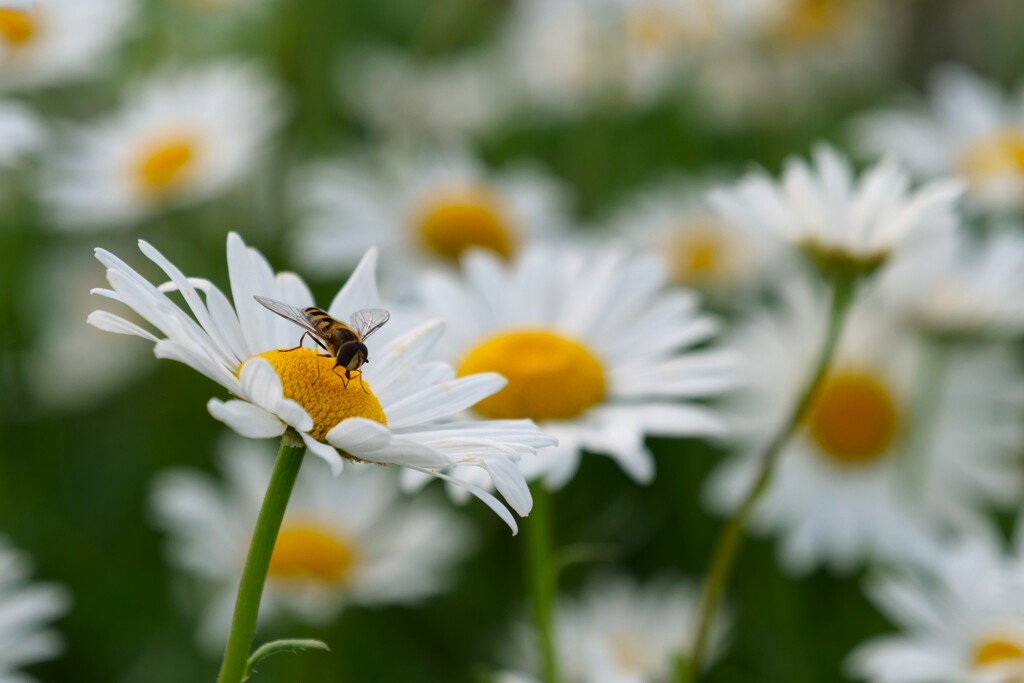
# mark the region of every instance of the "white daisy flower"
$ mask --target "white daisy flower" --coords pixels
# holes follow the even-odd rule
[[[377,48],[365,50],[345,58],[339,80],[341,93],[349,109],[365,123],[389,137],[436,140],[446,139],[455,141],[484,132],[494,127],[504,116],[509,107],[509,93],[494,59],[488,54],[472,54],[423,63],[407,53]]]
[[[643,107],[659,99],[679,85],[689,63],[717,34],[720,2],[699,0],[527,0],[515,4],[510,14],[503,38],[513,79],[532,108],[549,113],[574,115],[594,106],[606,105],[621,108]]]
[[[789,158],[778,183],[763,172],[753,172],[733,187],[712,192],[709,200],[725,220],[773,234],[801,247],[823,269],[853,265],[876,266],[885,261],[891,253],[917,234],[952,229],[955,224],[954,205],[962,189],[958,181],[950,179],[933,181],[916,190],[911,190],[908,176],[895,164],[885,161],[871,168],[857,180],[848,160],[831,147],[820,145],[814,151],[812,165],[798,158]]]
[[[693,76],[696,94],[692,99],[693,104],[707,109],[713,124],[734,126],[755,121],[786,125],[803,113],[819,110],[824,98],[869,87],[899,58],[899,49],[908,22],[905,11],[895,3],[884,0],[741,0],[737,2],[723,2],[722,25],[719,36]]]
[[[993,352],[956,354],[949,362],[942,388],[928,387],[933,369],[926,364],[915,339],[902,335],[880,316],[870,297],[852,311],[834,360],[805,418],[781,453],[771,484],[752,516],[753,529],[781,534],[780,559],[787,570],[798,574],[823,563],[843,572],[869,560],[893,562],[930,560],[933,534],[941,529],[975,530],[989,525],[985,513],[993,505],[1008,505],[1019,499],[1024,483],[1015,458],[1024,444],[1024,431],[1011,416],[1024,409],[1024,395],[1006,378],[1020,375],[1014,359]],[[726,462],[711,478],[707,491],[709,504],[720,513],[732,512],[756,476],[763,440],[780,425],[803,384],[824,333],[826,304],[805,287],[789,288],[783,310],[760,316],[738,332],[735,344],[744,354],[750,389],[736,407],[737,421],[750,446]],[[936,394],[927,399],[920,394],[925,389]],[[927,403],[934,403],[933,412],[924,412]]]
[[[435,271],[420,285],[426,312],[444,316],[450,324],[441,351],[463,377],[484,371],[498,372],[509,380],[508,388],[472,408],[477,415],[497,419],[533,419],[559,440],[559,446],[521,463],[530,479],[543,476],[550,489],[564,485],[577,470],[582,450],[608,454],[635,480],[649,483],[654,475],[654,461],[643,440],[646,434],[678,437],[723,436],[725,425],[713,409],[687,400],[717,396],[736,384],[734,353],[718,348],[692,350],[715,334],[718,322],[700,311],[697,297],[690,291],[665,289],[666,274],[655,258],[613,249],[591,251],[535,246],[508,265],[487,252],[474,252],[464,259],[462,276]]]
[[[333,621],[346,606],[402,604],[418,601],[441,592],[451,580],[453,566],[466,555],[470,543],[469,530],[455,513],[426,499],[402,500],[392,473],[372,465],[353,465],[338,480],[322,476],[314,467],[301,470],[272,555],[260,613],[261,624],[286,614],[308,624],[322,626]],[[151,500],[158,524],[170,534],[167,550],[172,564],[196,577],[206,594],[199,632],[201,641],[214,648],[222,646],[229,629],[238,583],[250,538],[274,464],[274,453],[259,445],[233,438],[222,447],[217,462],[226,479],[222,488],[200,471],[174,470],[158,475]]]
[[[1006,94],[997,84],[977,76],[961,66],[947,65],[937,70],[931,79],[928,106],[920,105],[874,112],[861,118],[855,126],[855,140],[863,152],[874,155],[888,154],[898,159],[922,179],[957,173],[967,180],[968,198],[975,207],[999,211],[1024,208],[1024,96]]]
[[[31,3],[5,3],[0,12],[0,90],[12,87],[32,87],[86,77],[100,70],[109,60],[124,37],[133,13],[133,4],[127,0],[37,0]]]
[[[119,111],[98,122],[77,129],[66,143],[66,148],[53,159],[44,195],[60,227],[71,228],[129,225],[170,206],[189,204],[216,196],[239,184],[260,160],[270,137],[281,121],[282,110],[279,90],[260,73],[241,63],[210,64],[192,72],[166,72],[152,76],[129,93],[126,105]]]
[[[692,287],[717,301],[734,300],[737,295],[749,294],[775,270],[784,256],[781,242],[763,231],[751,229],[748,224],[726,222],[712,210],[707,201],[707,194],[715,185],[706,181],[678,179],[650,186],[627,198],[608,220],[611,230],[662,258],[672,284]]]
[[[846,663],[851,674],[870,683],[1012,683],[1024,678],[1024,593],[1021,582],[1023,540],[1020,533],[1024,526],[1018,522],[1018,537],[1012,552],[1006,553],[994,543],[975,538],[944,545],[941,554],[927,568],[876,577],[868,586],[868,594],[876,605],[900,629],[900,633],[875,638],[856,649]]]
[[[391,269],[387,275],[406,282],[410,271],[426,262],[454,263],[463,252],[472,247],[487,249],[508,258],[530,241],[558,232],[567,222],[563,190],[555,181],[536,170],[522,167],[492,172],[464,152],[449,150],[442,152],[392,158],[375,165],[362,160],[324,163],[310,167],[297,181],[298,207],[303,224],[294,246],[295,258],[307,268],[331,276],[347,265],[354,264],[369,245],[378,245]]]
[[[696,627],[698,593],[690,584],[666,577],[643,585],[624,577],[603,577],[591,582],[577,599],[561,598],[555,611],[554,637],[561,680],[567,683],[658,683],[673,680],[674,664],[680,654],[685,654]],[[712,656],[717,657],[723,650],[727,619],[719,619],[716,624],[712,641]],[[528,638],[520,658],[524,670],[537,672],[536,649]],[[504,672],[498,679],[508,683],[540,680],[522,672]]]
[[[28,107],[13,101],[0,100],[0,170],[13,167],[26,157],[39,149],[47,138],[47,132],[43,123]]]
[[[228,236],[227,259],[234,306],[210,281],[188,278],[148,243],[140,242],[140,249],[172,280],[160,290],[116,256],[99,248],[95,253],[106,268],[110,288],[93,292],[127,305],[160,333],[162,338],[123,318],[103,310],[90,314],[88,322],[106,331],[139,336],[154,343],[157,357],[181,361],[221,385],[235,398],[225,401],[210,399],[209,413],[250,439],[278,437],[288,432],[329,465],[336,476],[341,471],[344,457],[383,464],[394,464],[446,479],[442,469],[456,465],[480,468],[518,514],[528,514],[533,500],[515,462],[523,455],[534,456],[535,449],[555,443],[527,420],[451,422],[443,421],[500,390],[507,383],[497,373],[482,373],[456,379],[449,365],[424,360],[442,333],[441,321],[428,322],[385,343],[375,337],[368,343],[370,362],[349,381],[334,371],[334,358],[322,356],[308,346],[292,351],[303,330],[260,305],[253,296],[264,296],[301,309],[314,305],[306,284],[292,272],[275,274],[262,255],[233,233]],[[371,249],[326,310],[336,320],[348,320],[355,311],[382,307],[376,284],[376,252]],[[470,484],[465,484],[516,530],[514,518],[494,496]],[[180,291],[191,315],[163,292]]]
[[[70,604],[70,597],[65,589],[55,585],[30,582],[32,567],[30,559],[23,553],[12,548],[4,538],[0,536],[0,681],[7,683],[34,683],[35,679],[17,671],[22,667],[54,658],[64,650],[64,641],[60,635],[48,627],[50,622],[66,613]]]
[[[971,239],[962,232],[946,234],[897,262],[881,281],[883,293],[889,298],[896,312],[918,329],[935,334],[956,336],[986,334],[999,336],[1024,333],[1024,299],[1011,293],[1024,291],[1024,240],[1018,226],[1010,226],[983,240]]]

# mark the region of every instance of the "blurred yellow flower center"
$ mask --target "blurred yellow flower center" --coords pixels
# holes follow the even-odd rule
[[[254,357],[266,359],[278,374],[283,385],[283,397],[296,401],[309,413],[315,423],[309,434],[321,442],[331,429],[344,419],[361,417],[387,425],[387,419],[379,401],[370,388],[363,380],[360,372],[353,372],[350,380],[344,379],[344,369],[340,368],[335,371],[335,359],[318,355],[316,351],[305,347],[292,351],[272,350]]]
[[[271,579],[310,580],[335,583],[343,581],[349,574],[354,562],[356,553],[351,543],[334,529],[314,523],[292,523],[286,520],[280,531],[272,554],[268,575]]]
[[[869,463],[884,455],[896,437],[900,426],[900,418],[895,401],[886,385],[870,372],[846,371],[827,377],[818,390],[808,413],[807,430],[823,455],[841,463],[852,464]]]
[[[647,52],[658,53],[669,51],[708,40],[713,36],[715,25],[715,18],[710,6],[690,8],[693,14],[684,14],[679,10],[666,7],[638,6],[628,9],[625,19],[626,37],[631,44]]]
[[[1017,661],[1024,665],[1024,646],[1001,636],[984,639],[976,645],[973,657],[974,668],[981,668],[995,664],[1000,664],[1010,661]]]
[[[457,260],[465,250],[475,247],[486,249],[508,258],[512,254],[514,247],[513,235],[499,198],[486,187],[468,186],[440,191],[422,204],[415,222],[421,241],[434,253],[450,260]]]
[[[727,277],[732,273],[732,252],[735,246],[725,237],[717,224],[710,222],[706,224],[689,224],[674,232],[664,245],[669,261],[670,276],[676,284],[689,284]]]
[[[507,419],[526,418],[537,420],[557,420],[575,418],[603,399],[605,391],[605,375],[601,363],[588,348],[573,340],[543,329],[515,329],[492,337],[482,342],[469,351],[457,370],[461,376],[482,372],[496,372],[508,379],[508,385],[501,391],[477,404],[475,410],[486,417]]]
[[[777,39],[782,45],[793,45],[824,40],[836,35],[847,21],[847,16],[852,9],[850,0],[793,0],[789,4],[788,9],[777,29]]]
[[[641,675],[642,679],[648,677],[643,674],[651,674],[659,668],[660,662],[656,649],[651,646],[650,639],[633,632],[618,632],[609,635],[610,650],[614,660],[621,672]]]
[[[1008,172],[1024,172],[1024,131],[1003,131],[980,140],[966,150],[960,160],[961,171],[973,185],[984,184],[993,177]]]
[[[12,46],[23,46],[30,42],[37,33],[37,21],[29,12],[10,9],[0,9],[0,39]]]
[[[182,137],[165,140],[146,149],[138,156],[135,169],[139,185],[147,192],[158,194],[172,190],[181,184],[194,164],[197,154],[197,146],[194,140]]]

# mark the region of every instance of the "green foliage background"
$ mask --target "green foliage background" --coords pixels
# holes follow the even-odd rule
[[[165,467],[185,465],[209,470],[220,426],[208,416],[204,403],[218,388],[179,364],[157,361],[123,393],[73,414],[47,414],[25,396],[32,381],[23,362],[52,307],[27,286],[45,255],[58,246],[86,251],[101,245],[140,264],[133,240],[148,239],[185,270],[226,285],[224,236],[235,229],[280,267],[289,266],[280,241],[291,220],[282,206],[283,180],[299,160],[356,149],[375,140],[339,107],[334,96],[337,61],[350,46],[379,42],[415,51],[427,60],[484,42],[510,2],[475,0],[340,2],[336,0],[275,0],[266,17],[223,28],[216,16],[189,15],[173,4],[150,2],[143,28],[132,38],[116,78],[38,94],[37,105],[66,119],[85,118],[114,106],[122,83],[167,61],[188,62],[227,52],[251,55],[266,64],[289,88],[293,106],[288,130],[279,139],[273,171],[217,202],[163,216],[130,233],[56,234],[48,230],[26,188],[13,188],[22,200],[0,215],[0,409],[0,530],[37,559],[37,577],[64,583],[75,593],[74,609],[59,625],[69,641],[67,655],[30,671],[48,683],[174,683],[214,680],[217,661],[196,654],[192,617],[177,607],[177,578],[163,563],[161,537],[147,521],[147,493],[152,476]],[[907,83],[919,87],[932,65],[954,58],[1010,85],[1023,71],[1024,8],[1007,0],[917,0],[900,68],[875,90],[845,92],[790,125],[728,132],[710,130],[672,103],[642,114],[595,113],[572,123],[538,125],[482,141],[481,153],[496,166],[524,158],[537,159],[572,187],[581,219],[597,216],[623,193],[666,172],[763,165],[774,171],[789,153],[803,153],[820,137],[841,143],[847,115],[871,104],[890,101]],[[481,504],[465,507],[482,539],[478,553],[460,569],[456,589],[417,608],[351,609],[329,630],[284,625],[274,635],[322,638],[334,653],[282,656],[263,666],[253,681],[303,683],[330,681],[410,681],[440,683],[487,680],[511,623],[524,612],[523,545]],[[860,594],[861,575],[835,576],[822,571],[800,580],[779,574],[771,542],[756,539],[746,545],[729,599],[738,616],[728,657],[707,677],[708,683],[818,683],[841,680],[840,663],[854,645],[888,627]],[[703,571],[720,520],[707,516],[700,503],[700,486],[721,453],[696,441],[655,441],[659,474],[652,486],[636,486],[608,458],[588,457],[576,479],[554,498],[558,544],[608,544],[615,547],[615,563],[642,577],[669,572],[695,577]],[[602,564],[574,565],[563,575],[563,590],[571,591]],[[344,281],[341,272],[337,280],[316,285],[322,301]],[[84,320],[66,320],[66,335],[85,335]]]

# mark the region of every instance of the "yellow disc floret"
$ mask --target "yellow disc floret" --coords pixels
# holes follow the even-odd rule
[[[550,331],[539,329],[521,329],[508,331],[481,342],[467,354],[458,369],[460,376],[483,372],[496,372],[508,379],[508,384],[502,391],[476,404],[475,411],[492,418],[530,418],[536,420],[573,419],[601,401],[605,394],[605,374],[601,363],[588,348],[576,341]]]
[[[356,556],[355,548],[345,536],[329,526],[317,523],[293,522],[286,521],[279,532],[270,563],[268,575],[271,579],[308,580],[335,583],[343,582],[349,574]]]
[[[711,221],[689,223],[667,236],[662,245],[668,259],[670,275],[675,284],[697,285],[726,280],[740,275],[736,252],[739,247],[732,238],[727,235],[723,227]]]
[[[500,201],[491,190],[484,187],[452,187],[438,192],[423,202],[415,220],[415,226],[424,245],[436,254],[447,259],[456,260],[467,249],[477,247],[492,251],[505,258],[511,256],[514,247],[513,236]]]
[[[1004,636],[993,636],[984,639],[976,644],[973,655],[973,662],[975,669],[1013,661],[1024,664],[1024,644],[1019,643]]]
[[[296,401],[308,412],[315,424],[309,434],[321,442],[330,430],[344,419],[361,417],[387,425],[387,419],[379,401],[359,372],[352,373],[351,379],[346,380],[343,368],[335,369],[335,359],[317,354],[313,349],[302,348],[291,351],[283,350],[268,351],[255,357],[267,360],[278,374],[283,385],[283,397]]]
[[[163,194],[180,186],[194,166],[197,155],[197,145],[193,140],[182,137],[163,140],[144,149],[137,159],[135,166],[136,181],[145,192],[153,194]]]
[[[25,45],[32,41],[37,32],[37,22],[34,16],[28,12],[13,9],[3,8],[0,12],[0,40],[10,46],[16,47]]]
[[[901,418],[891,391],[883,381],[869,371],[843,371],[828,377],[819,388],[808,414],[807,431],[823,455],[835,461],[847,464],[862,464],[871,462],[883,456],[895,440],[901,427]]]
[[[787,11],[777,27],[776,40],[781,46],[796,47],[802,44],[828,41],[842,32],[843,27],[851,23],[854,9],[850,0],[796,0],[788,4]]]

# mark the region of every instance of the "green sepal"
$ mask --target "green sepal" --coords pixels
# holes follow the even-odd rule
[[[321,641],[312,639],[282,639],[266,643],[257,648],[248,659],[242,681],[248,680],[256,665],[263,660],[277,654],[284,652],[296,653],[309,650],[318,650],[327,652],[331,651],[327,644]]]

